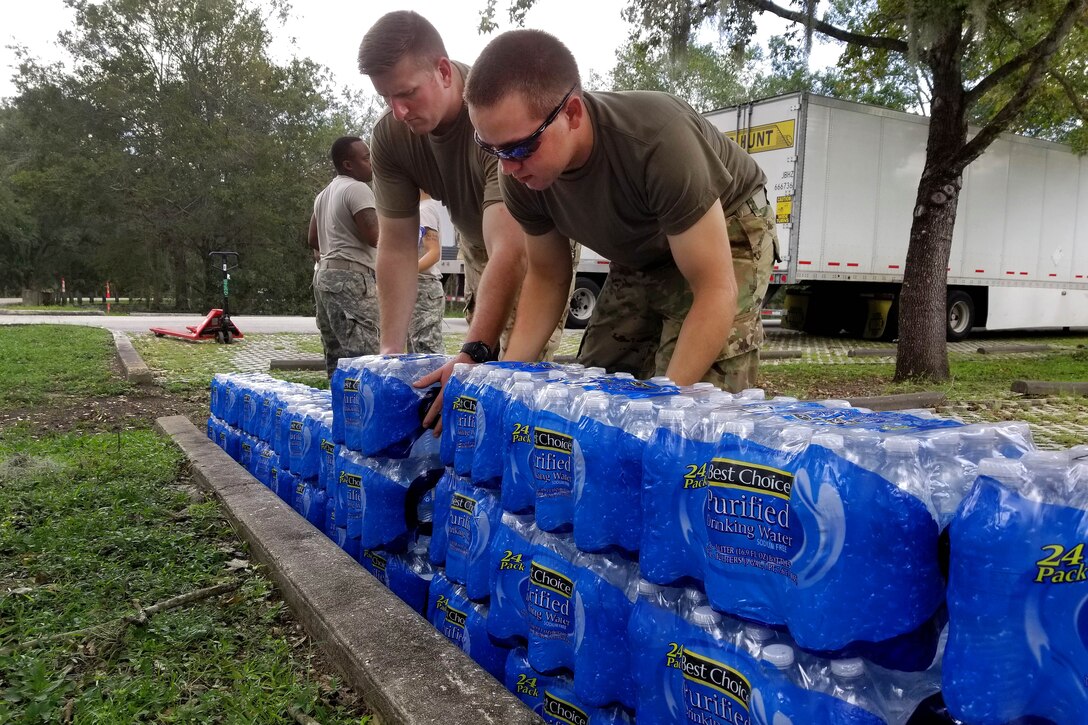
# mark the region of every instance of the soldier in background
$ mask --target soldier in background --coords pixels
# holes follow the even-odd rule
[[[416,302],[409,326],[407,351],[411,353],[444,354],[442,327],[445,303],[445,292],[441,280],[442,276],[437,265],[441,258],[440,223],[441,204],[421,191],[419,211],[418,278]]]
[[[316,197],[307,235],[309,246],[319,254],[313,281],[317,325],[321,334],[327,372],[331,379],[339,358],[378,353],[379,315],[375,276],[378,229],[374,194],[366,184],[372,177],[369,148],[359,137],[340,137],[333,143],[330,154],[337,175]]]

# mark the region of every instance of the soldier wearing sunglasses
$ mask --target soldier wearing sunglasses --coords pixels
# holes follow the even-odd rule
[[[774,220],[765,192],[766,177],[753,158],[680,99],[660,92],[583,93],[574,56],[558,39],[539,30],[518,30],[499,35],[484,49],[468,77],[465,93],[478,147],[500,161],[502,198],[527,235],[527,267],[519,312],[506,354],[509,359],[530,359],[565,310],[569,268],[564,251],[571,237],[613,261],[583,341],[578,361],[643,377],[665,374],[681,385],[706,380],[732,391],[755,385],[762,331],[760,312],[777,246]]]
[[[455,362],[482,362],[498,358],[501,334],[511,325],[525,266],[524,236],[506,209],[499,189],[497,159],[476,146],[462,95],[468,66],[450,60],[437,30],[423,17],[409,10],[384,14],[366,33],[359,48],[359,68],[389,105],[389,111],[378,120],[371,143],[380,237],[377,255],[378,294],[381,305],[381,352],[403,352],[416,292],[417,248],[420,189],[446,206],[461,237],[467,286],[466,315],[470,323],[465,345]],[[529,358],[555,353],[562,331],[561,320]],[[425,421],[429,425],[439,410],[440,398]],[[452,369],[453,362],[441,371],[443,384]],[[568,245],[567,273],[572,269],[572,253]]]

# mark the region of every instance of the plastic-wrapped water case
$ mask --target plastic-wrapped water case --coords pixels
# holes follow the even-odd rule
[[[439,392],[438,382],[424,388],[415,388],[414,383],[443,366],[449,359],[446,355],[411,354],[394,356],[382,356],[363,363],[359,384],[360,414],[357,450],[367,456],[399,458],[406,455],[414,442],[423,432],[422,419]],[[346,434],[351,445],[351,431],[348,427]]]
[[[542,675],[531,668],[524,648],[510,650],[505,669],[505,684],[527,707],[549,725],[571,725],[575,723],[587,725],[633,725],[634,720],[628,712],[618,707],[595,707],[584,702],[571,687],[569,677]]]
[[[428,598],[428,610],[431,624],[449,640],[465,652],[479,665],[501,682],[504,677],[505,665],[508,652],[507,648],[496,645],[487,634],[486,623],[489,611],[485,604],[474,602],[468,598],[462,586],[450,582],[442,572],[436,572],[432,578]]]
[[[446,575],[450,580],[465,586],[467,594],[472,600],[486,600],[489,595],[491,564],[491,541],[497,534],[502,513],[498,498],[495,492],[475,486],[464,477],[460,477],[455,484],[450,502],[446,528],[447,534]]]
[[[1024,718],[1056,723],[1088,723],[1088,578],[1084,554],[1088,524],[1088,468],[1067,452],[1035,452],[1016,460],[988,459],[980,462],[977,479],[949,527],[951,554],[948,590],[949,637],[944,666],[943,694],[950,713],[966,722],[990,725]]]

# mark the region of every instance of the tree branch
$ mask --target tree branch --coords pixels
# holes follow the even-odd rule
[[[1071,103],[1078,114],[1084,121],[1088,122],[1088,105],[1065,75],[1056,69],[1051,68],[1048,72],[1062,87]]]
[[[1028,69],[1017,90],[1006,104],[992,118],[973,139],[969,141],[951,161],[952,167],[962,169],[983,153],[999,134],[1005,131],[1032,98],[1047,69],[1047,64],[1057,51],[1062,40],[1071,32],[1074,25],[1088,7],[1088,0],[1069,0],[1046,36],[1027,52],[1031,59]],[[976,100],[980,94],[974,93],[1005,67],[1001,67],[976,86],[968,95],[970,101]]]
[[[810,18],[805,13],[784,8],[769,0],[744,0],[745,3],[761,11],[769,12],[785,19],[811,27],[815,30],[829,37],[848,43],[870,48],[887,50],[907,54],[909,50],[907,42],[898,38],[882,36],[872,36],[855,33],[838,27],[814,17]]]
[[[1003,81],[1029,63],[1034,63],[1047,48],[1051,48],[1047,57],[1053,53],[1056,48],[1057,42],[1071,31],[1072,27],[1086,6],[1083,0],[1070,0],[1050,32],[1034,46],[1023,51],[996,69],[966,93],[964,101],[968,107]],[[1057,38],[1052,37],[1054,32],[1063,24],[1067,25],[1065,31]]]

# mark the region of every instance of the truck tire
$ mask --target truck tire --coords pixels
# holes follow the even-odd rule
[[[586,277],[578,276],[575,281],[575,286],[570,300],[566,327],[572,329],[584,329],[588,323],[596,306],[598,296],[601,288],[592,280]]]
[[[967,337],[974,325],[975,315],[975,309],[974,302],[971,296],[962,290],[949,290],[947,295],[946,316],[946,340],[951,341],[958,341]]]

